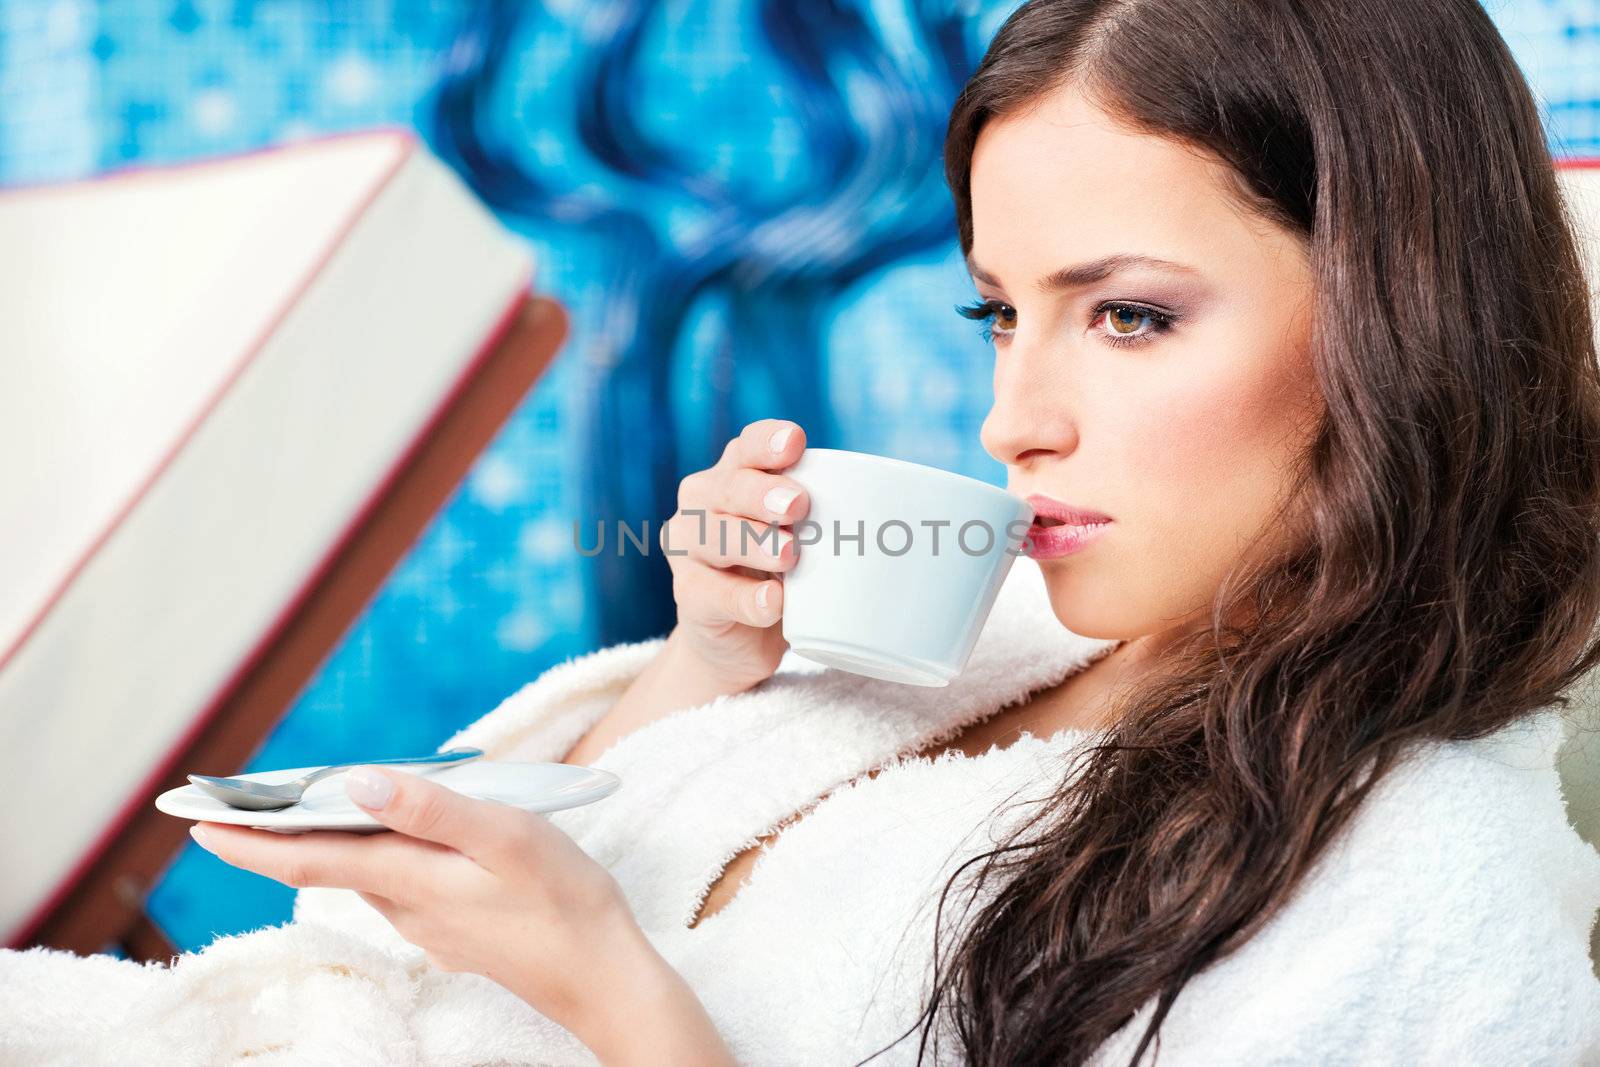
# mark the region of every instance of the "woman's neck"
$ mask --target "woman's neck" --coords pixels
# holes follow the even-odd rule
[[[1037,692],[1024,706],[1029,720],[1039,725],[1030,728],[1036,735],[1045,736],[1063,728],[1102,730],[1114,725],[1119,702],[1162,661],[1178,641],[1195,630],[1196,624],[1124,640],[1090,664],[1053,687]]]

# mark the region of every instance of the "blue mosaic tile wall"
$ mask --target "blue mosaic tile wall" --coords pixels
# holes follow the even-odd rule
[[[1003,483],[1003,470],[981,450],[976,432],[989,402],[989,355],[972,324],[949,312],[969,296],[937,157],[949,102],[1015,0],[676,0],[549,0],[536,4],[450,0],[0,0],[0,185],[69,179],[135,163],[175,161],[384,122],[413,124],[534,249],[538,287],[568,304],[575,327],[563,354],[259,752],[249,769],[425,752],[552,664],[607,643],[666,631],[673,617],[663,561],[579,557],[570,544],[573,521],[657,521],[669,513],[678,477],[713,462],[725,440],[751,419],[776,415],[801,421],[814,444],[877,451]],[[1487,4],[1543,99],[1555,151],[1600,156],[1600,8],[1594,0],[1506,0]],[[181,948],[288,918],[293,891],[230,867],[189,845],[151,896],[151,911]]]

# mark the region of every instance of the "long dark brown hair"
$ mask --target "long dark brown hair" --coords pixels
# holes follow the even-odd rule
[[[1305,239],[1317,287],[1312,356],[1326,406],[1298,486],[1304,533],[1275,560],[1241,560],[1217,595],[1210,620],[1115,710],[1116,723],[1013,839],[963,865],[939,894],[939,914],[966,867],[983,862],[968,899],[996,883],[947,961],[936,942],[932,989],[920,1020],[919,1058],[937,1044],[941,1006],[970,1064],[1078,1064],[1155,999],[1132,1063],[1140,1063],[1185,982],[1249,938],[1272,916],[1410,742],[1479,737],[1543,707],[1569,705],[1562,693],[1600,658],[1600,373],[1581,262],[1533,97],[1505,45],[1477,0],[1030,0],[1006,20],[952,110],[945,147],[963,251],[972,250],[969,163],[983,124],[1070,84],[1133,128],[1205,149],[1232,167],[1242,203]]]

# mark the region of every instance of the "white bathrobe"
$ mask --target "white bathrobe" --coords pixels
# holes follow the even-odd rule
[[[600,802],[547,815],[616,876],[649,938],[692,984],[741,1064],[813,1067],[851,1064],[897,1039],[919,1016],[938,892],[962,860],[993,845],[1068,773],[1068,756],[1093,735],[1070,730],[984,752],[899,759],[1062,679],[1114,646],[1064,631],[1052,614],[1037,562],[1018,557],[964,674],[942,690],[875,681],[786,657],[777,675],[753,690],[667,715],[616,742],[592,764],[620,775],[622,787]],[[1285,909],[1241,949],[1199,974],[1181,994],[1162,1029],[1161,1066],[1360,1064],[1600,1064],[1600,988],[1586,951],[1600,901],[1600,856],[1568,826],[1553,761],[1562,726],[1551,710],[1476,742],[1421,745],[1374,793]],[[352,891],[315,888],[298,893],[292,922],[220,939],[166,967],[52,951],[0,952],[0,1063],[67,1065],[402,1065],[589,1064],[597,1060],[568,1033],[486,978],[435,971]],[[602,649],[555,666],[439,747],[472,744],[503,760],[558,761],[660,649],[660,638]],[[692,930],[686,926],[724,864],[780,821],[849,781],[776,839],[731,903]],[[1127,1063],[1151,1008],[1149,1004],[1093,1057],[1094,1067]],[[915,1032],[872,1063],[913,1064],[920,1033]]]

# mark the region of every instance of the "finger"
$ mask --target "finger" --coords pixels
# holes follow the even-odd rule
[[[512,843],[519,843],[526,838],[527,813],[503,803],[466,796],[430,779],[401,770],[368,765],[356,768],[346,774],[346,790],[351,799],[381,824],[408,836],[450,847],[486,867],[499,858]]]
[[[686,548],[688,556],[708,566],[720,568],[742,565],[768,572],[789,570],[798,559],[795,534],[781,526],[715,511],[707,517],[704,536],[695,528],[691,528],[687,543],[680,543],[676,531],[672,543],[673,549]]]
[[[795,422],[779,419],[762,419],[748,424],[725,448],[718,466],[735,467],[750,467],[771,470],[781,470],[796,463],[805,446],[805,431]]]
[[[397,925],[406,909],[396,901],[378,894],[357,890],[358,896],[370,906],[377,911],[393,926]]]
[[[663,523],[660,544],[672,567],[677,568],[684,562],[697,562],[703,565],[721,568],[740,565],[766,572],[791,568],[798,558],[794,532],[776,524],[721,512],[696,512],[692,514],[680,511]]]
[[[428,861],[421,844],[391,834],[373,835],[336,831],[315,831],[290,835],[227,824],[200,822],[190,831],[199,844],[225,862],[295,888],[324,887],[353,889],[401,898],[410,879],[425,877],[418,869]]]
[[[783,584],[780,580],[757,578],[700,564],[674,572],[674,596],[679,606],[679,618],[695,623],[715,625],[729,621],[762,628],[771,626],[781,619],[783,602]]]
[[[750,468],[740,468],[715,482],[709,504],[714,510],[764,524],[788,523],[805,514],[810,506],[804,487],[790,478]]]

